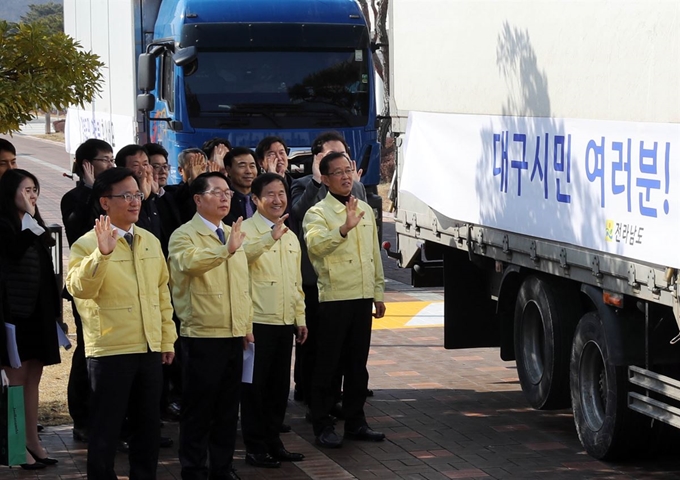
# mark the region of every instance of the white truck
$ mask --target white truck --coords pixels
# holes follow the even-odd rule
[[[664,424],[680,427],[680,305],[678,295],[680,212],[680,6],[679,0],[573,1],[523,0],[391,0],[388,20],[390,71],[389,79],[392,131],[397,137],[397,172],[394,183],[397,250],[392,253],[403,267],[415,267],[421,274],[436,271],[443,279],[445,299],[445,348],[498,346],[503,360],[516,360],[521,388],[534,409],[572,408],[578,436],[589,455],[601,459],[621,458]]]

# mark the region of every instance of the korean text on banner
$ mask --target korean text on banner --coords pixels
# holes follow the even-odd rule
[[[569,119],[463,115],[410,112],[407,131],[400,189],[413,194],[436,212],[451,219],[562,242],[663,266],[680,267],[680,250],[668,247],[670,240],[678,238],[680,230],[680,125]]]

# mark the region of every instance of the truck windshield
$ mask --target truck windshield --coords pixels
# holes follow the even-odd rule
[[[368,121],[369,99],[369,79],[366,52],[361,50],[339,49],[331,51],[296,51],[199,51],[196,63],[185,68],[184,84],[187,108],[191,124],[194,128],[255,129],[335,128],[365,126]]]

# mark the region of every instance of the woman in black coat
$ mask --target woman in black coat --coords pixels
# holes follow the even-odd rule
[[[48,249],[54,242],[39,214],[36,204],[40,191],[39,183],[36,177],[23,169],[7,170],[0,179],[0,274],[3,279],[9,314],[5,321],[15,326],[17,347],[21,364],[20,368],[12,368],[3,361],[3,367],[12,385],[24,386],[27,462],[21,466],[27,469],[34,469],[58,463],[55,459],[48,458],[37,433],[39,394],[39,384],[44,366],[60,363],[56,320],[61,311],[60,299],[50,254]]]

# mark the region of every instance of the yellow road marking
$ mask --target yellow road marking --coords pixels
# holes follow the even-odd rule
[[[386,315],[380,319],[373,319],[372,330],[408,328],[418,328],[438,326],[443,325],[443,318],[438,315],[423,315],[423,311],[429,307],[429,310],[443,306],[443,302],[416,301],[412,302],[386,302]],[[416,322],[411,320],[417,320]]]

